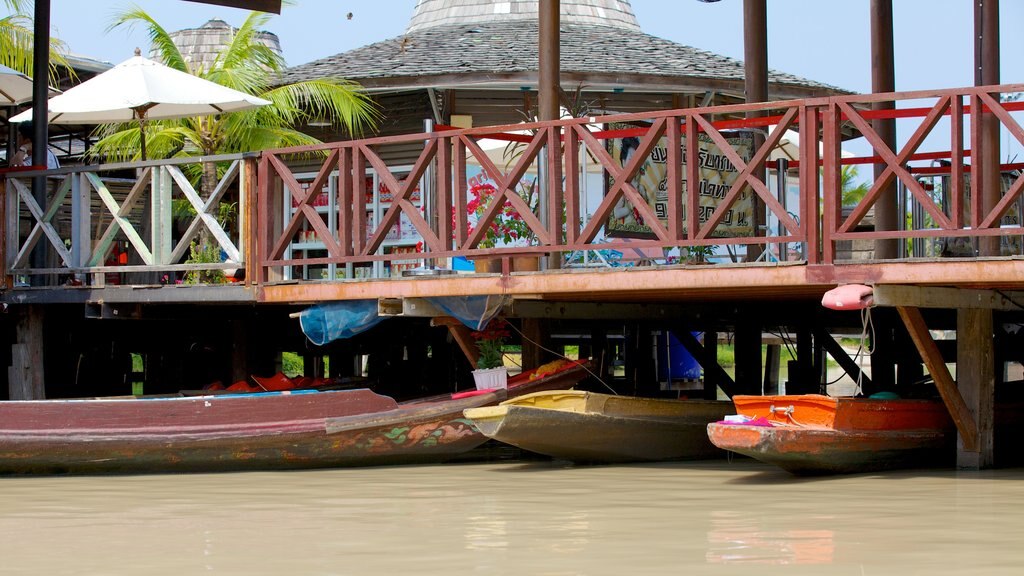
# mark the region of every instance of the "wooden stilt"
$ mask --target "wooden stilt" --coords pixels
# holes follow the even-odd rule
[[[765,395],[776,395],[779,391],[779,376],[780,368],[781,348],[781,344],[769,344],[766,348],[766,352],[764,369],[763,390]]]
[[[438,317],[431,320],[431,325],[436,326],[447,326],[448,329],[453,339],[466,357],[473,369],[477,368],[480,352],[472,336],[472,331],[466,326],[455,318],[447,317]]]
[[[759,324],[750,321],[736,326],[734,344],[735,370],[736,393],[743,394],[761,394],[761,379],[762,369],[761,346],[761,328]]]
[[[705,342],[703,346],[691,332],[685,330],[681,330],[676,333],[679,340],[687,350],[701,365],[704,370],[705,388],[705,399],[717,399],[717,388],[719,387],[730,397],[736,393],[736,385],[732,378],[722,369],[717,359],[717,334],[713,332],[705,332]]]
[[[962,439],[958,444],[957,463],[959,468],[979,469],[991,467],[994,463],[994,410],[995,376],[993,325],[993,314],[991,310],[973,309],[957,309],[957,386],[976,424],[977,451],[967,450]]]
[[[958,429],[963,450],[974,452],[978,452],[978,440],[977,427],[972,414],[951,376],[938,348],[930,334],[919,309],[915,307],[897,306],[897,309],[927,368],[934,381],[937,388]],[[991,361],[991,352],[988,357]],[[991,338],[991,330],[988,337]]]
[[[10,400],[39,400],[45,398],[43,330],[44,312],[41,306],[28,306],[17,310],[16,342],[12,347],[12,358],[11,365],[8,369],[9,394]]]
[[[872,389],[872,381],[866,374],[862,374],[860,367],[846,352],[836,340],[823,329],[818,329],[816,334],[823,347],[855,382],[859,378],[866,395],[867,391]]]
[[[705,330],[702,353],[698,354],[691,352],[698,361],[704,370],[704,399],[715,400],[718,396],[718,388],[726,389],[726,381],[731,382],[731,380],[718,363],[718,332]],[[724,374],[725,379],[721,378]]]
[[[231,372],[231,383],[248,379],[250,373],[248,364],[249,346],[249,331],[246,325],[248,321],[244,318],[237,318],[231,321],[233,334],[231,350],[232,359]]]
[[[543,364],[546,354],[540,346],[547,346],[550,339],[545,336],[551,332],[545,328],[550,324],[547,319],[531,318],[524,318],[522,321],[522,330],[524,337],[522,344],[522,366],[524,370],[535,368]]]
[[[799,326],[797,330],[797,339],[796,348],[797,358],[795,363],[791,363],[789,371],[789,379],[786,385],[786,394],[800,394],[816,392],[818,383],[814,375],[814,350],[812,332],[809,326]]]

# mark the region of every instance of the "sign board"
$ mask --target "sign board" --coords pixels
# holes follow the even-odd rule
[[[700,179],[696,187],[699,198],[699,222],[707,222],[736,181],[739,172],[706,133],[698,135]],[[632,180],[633,185],[646,200],[663,225],[667,226],[668,205],[667,182],[667,138],[663,137],[653,149]],[[607,236],[651,238],[655,236],[648,225],[644,223],[639,213],[624,198],[620,198],[606,222]],[[748,189],[743,191],[727,212],[725,217],[713,233],[714,237],[740,237],[753,235],[751,200],[752,191]],[[613,158],[625,167],[639,145],[640,137],[626,137],[607,140],[606,147]],[[727,141],[744,161],[749,161],[753,148],[753,135],[748,132],[722,133]],[[684,230],[686,226],[686,196],[689,190],[685,160],[687,143],[684,135],[682,139],[682,186],[683,192],[682,209]],[[613,130],[635,128],[625,124],[611,124],[606,128]],[[614,183],[609,175],[606,179],[606,194]]]

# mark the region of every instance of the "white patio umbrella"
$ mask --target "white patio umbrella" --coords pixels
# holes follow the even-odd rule
[[[33,80],[28,76],[11,68],[0,65],[0,105],[9,106],[22,103],[32,99],[33,93]],[[56,94],[60,92],[50,87],[50,94]]]
[[[145,144],[145,122],[149,120],[170,119],[234,112],[270,104],[269,101],[238,91],[171,68],[141,56],[137,50],[135,56],[48,101],[48,116],[50,124],[99,124],[138,121],[142,135],[142,158],[146,159]],[[32,119],[30,110],[12,117],[11,122],[22,122]]]

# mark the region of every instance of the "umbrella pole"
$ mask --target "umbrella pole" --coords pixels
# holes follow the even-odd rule
[[[145,125],[146,124],[144,116],[139,118],[140,139],[141,151],[141,160],[143,161],[147,160],[146,140]]]

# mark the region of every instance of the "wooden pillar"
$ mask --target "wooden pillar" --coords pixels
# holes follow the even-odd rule
[[[870,6],[872,65],[872,91],[876,93],[886,93],[895,91],[892,0],[871,0]],[[875,230],[898,230],[897,184],[894,178],[891,183],[885,187],[874,207]],[[894,119],[874,119],[871,126],[885,145],[896,152],[896,127]],[[875,259],[892,259],[898,257],[898,240],[875,240]],[[872,110],[886,110],[894,108],[894,102],[876,102],[872,104]],[[886,169],[884,165],[874,164],[874,179],[879,179]]]
[[[975,0],[975,86],[996,85],[1000,83],[999,21],[999,0]],[[980,186],[975,185],[979,179],[972,173],[971,193],[981,194],[981,206],[985,215],[994,208],[1001,196],[1000,158],[1001,154],[999,137],[1000,127],[998,119],[991,113],[981,113],[980,147],[980,156],[976,150],[972,158],[972,164],[981,168]],[[998,237],[982,237],[978,239],[980,256],[998,256],[1000,252],[1000,242]],[[983,214],[977,214],[976,218],[978,222],[984,219]]]
[[[635,367],[635,378],[637,382],[637,390],[640,396],[655,397],[661,394],[661,390],[656,368],[656,363],[653,330],[650,324],[643,322],[638,325],[637,336],[637,361]],[[671,372],[669,368],[667,380],[671,381]]]
[[[962,437],[958,436],[957,455],[958,468],[974,469],[991,468],[994,463],[994,409],[995,375],[993,326],[993,311],[988,309],[957,309],[957,387],[974,419],[977,433],[977,451],[969,451],[965,449]]]
[[[763,102],[768,100],[767,20],[766,0],[744,0],[744,59],[745,81],[745,99],[746,103]],[[751,189],[751,221],[753,228],[753,236],[761,236],[764,232],[762,228],[766,222],[765,205]],[[757,261],[764,249],[762,244],[747,245],[746,261]],[[754,154],[763,145],[765,138],[760,128],[754,135]],[[764,182],[764,163],[754,168],[753,177]],[[763,116],[763,111],[746,112],[748,118]]]
[[[762,388],[765,395],[777,395],[779,392],[779,379],[781,352],[781,344],[769,344],[766,348],[766,352],[764,366],[764,375]]]
[[[20,307],[17,311],[16,340],[12,347],[12,356],[11,365],[8,369],[9,395],[11,400],[40,400],[45,398],[43,327],[44,312],[42,307],[30,305],[25,307]]]
[[[539,37],[538,56],[538,119],[542,121],[560,119],[560,0],[540,0],[538,8],[538,33]],[[553,181],[561,182],[561,178],[553,178],[561,168],[560,161],[554,162],[542,159],[540,163],[542,168],[540,185],[539,204],[541,221],[551,230],[561,230],[560,226],[553,226],[549,219],[553,213],[548,206],[562,194],[553,189]],[[556,269],[561,267],[562,254],[557,251],[548,255],[546,262],[548,269]],[[562,155],[543,153],[541,158],[559,157]],[[549,142],[548,147],[554,147]]]
[[[709,400],[715,400],[718,396],[718,388],[722,384],[719,372],[708,367],[718,365],[718,333],[710,330],[705,330],[704,335],[703,349],[704,351],[703,357],[699,359],[701,364],[704,368],[703,375],[704,393],[703,398]]]
[[[736,326],[734,342],[735,374],[736,391],[740,394],[761,394],[762,359],[761,352],[761,327],[759,321],[751,320]]]
[[[560,44],[560,0],[540,0],[538,9],[539,23],[539,42],[538,57],[539,82],[538,91],[539,95],[538,108],[539,120],[557,120],[559,116]]]
[[[869,394],[882,391],[894,391],[896,384],[895,364],[896,358],[895,340],[894,336],[898,320],[890,310],[877,308],[872,311],[874,327],[874,338],[871,344],[871,375],[873,386],[871,390],[865,390],[865,394]]]
[[[248,381],[249,375],[249,336],[250,332],[247,326],[248,322],[246,318],[236,318],[231,321],[232,334],[231,359],[231,381],[229,384],[243,380]]]
[[[814,377],[814,352],[812,332],[810,326],[801,326],[797,328],[796,361],[790,363],[788,374],[790,378],[787,382],[785,392],[789,394],[801,394],[817,392],[817,381]]]
[[[543,364],[546,354],[542,347],[550,347],[549,329],[550,321],[546,319],[532,318],[523,318],[522,323],[523,340],[522,345],[522,366],[524,370],[533,369]]]
[[[608,381],[613,374],[611,365],[613,361],[613,353],[609,346],[609,342],[607,336],[607,325],[601,324],[591,328],[590,337],[591,352],[596,371],[601,379]]]

